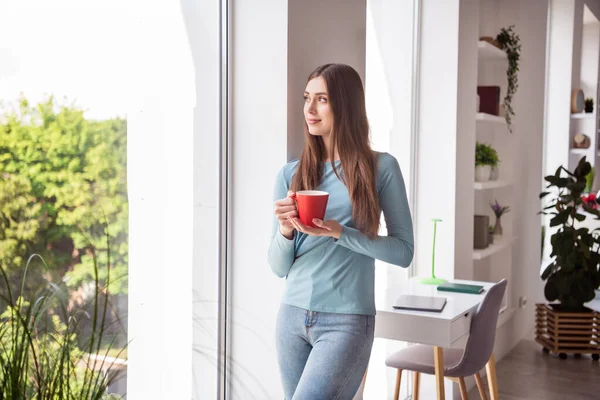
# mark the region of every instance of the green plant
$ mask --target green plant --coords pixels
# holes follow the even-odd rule
[[[546,191],[539,194],[541,199],[553,193],[550,203],[539,213],[546,215],[553,215],[550,221],[550,227],[557,227],[556,231],[551,237],[552,252],[549,256],[554,259],[541,275],[541,279],[546,281],[544,292],[546,299],[551,302],[559,299],[562,310],[571,312],[584,310],[584,303],[592,300],[595,296],[595,291],[600,285],[600,272],[598,268],[600,261],[599,245],[600,241],[596,232],[583,227],[575,228],[575,221],[584,221],[587,216],[578,212],[580,208],[600,220],[600,213],[583,202],[582,195],[586,185],[586,176],[592,168],[584,156],[572,173],[560,165],[554,175],[549,175],[544,178],[548,183],[547,188],[555,188],[554,192]]]
[[[475,158],[475,165],[480,166],[489,165],[493,167],[497,166],[500,161],[497,152],[494,148],[487,144],[476,141]]]
[[[594,104],[594,102],[593,98],[586,98],[585,101],[585,108],[589,108],[592,109]]]
[[[499,218],[503,215],[509,212],[510,212],[510,206],[503,206],[499,204],[497,200],[493,203],[494,204],[490,203],[490,207],[491,207],[496,217]]]
[[[29,255],[38,254],[50,265],[50,271],[31,270],[26,283],[26,292],[36,290],[45,280],[44,274],[50,274],[55,281],[66,276],[69,287],[74,288],[93,279],[94,267],[90,254],[86,251],[89,240],[96,249],[103,249],[105,228],[96,211],[101,208],[105,212],[111,234],[113,276],[111,294],[127,293],[128,221],[127,178],[127,120],[119,118],[97,121],[85,117],[84,110],[70,104],[61,104],[51,96],[40,104],[30,104],[26,98],[1,108],[0,119],[0,262],[12,282],[19,282],[19,275]],[[98,251],[100,274],[106,274],[106,252]],[[79,230],[87,232],[86,239]]]
[[[595,176],[595,172],[594,168],[591,168],[589,173],[585,176],[586,182],[585,192],[589,194],[592,190],[594,180]]]
[[[512,99],[518,88],[518,77],[520,53],[521,50],[520,39],[519,35],[514,32],[514,25],[510,25],[509,27],[501,29],[496,39],[500,44],[502,49],[506,52],[508,58],[507,79],[507,92],[504,98],[505,118],[510,132],[512,133],[512,118],[514,115],[514,111],[512,105]]]
[[[73,400],[87,399],[104,400],[118,398],[106,392],[108,387],[120,374],[114,367],[114,361],[106,360],[104,351],[109,352],[114,339],[109,341],[107,350],[104,335],[111,321],[107,320],[108,304],[106,293],[109,283],[100,284],[98,265],[94,249],[89,247],[94,264],[95,289],[91,301],[94,313],[90,316],[82,309],[77,309],[69,305],[68,288],[49,281],[30,301],[19,294],[14,302],[14,291],[4,266],[0,265],[0,273],[5,287],[0,292],[0,300],[6,306],[5,310],[0,316],[0,399]],[[87,318],[91,318],[93,326],[91,336],[83,346],[79,345],[80,322]],[[22,280],[18,292],[22,293],[32,260],[39,257],[48,271],[45,261],[38,255],[32,255],[23,269]],[[107,240],[107,258],[110,259],[110,247]],[[108,280],[111,272],[107,271]]]

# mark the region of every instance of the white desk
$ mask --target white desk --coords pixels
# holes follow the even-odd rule
[[[390,287],[387,291],[383,303],[376,303],[377,314],[375,325],[375,337],[435,346],[436,370],[436,382],[438,393],[438,399],[444,399],[443,380],[443,347],[449,348],[469,334],[472,315],[487,292],[486,290],[480,295],[438,291],[436,285],[427,285],[419,283],[417,278],[413,278],[400,285]],[[447,302],[442,312],[427,312],[395,309],[391,306],[400,294],[410,294],[443,297],[447,297]],[[481,285],[486,289],[490,288],[495,283],[460,280],[451,280],[451,282]],[[495,368],[493,354],[488,366],[494,370],[488,369],[488,380],[493,378],[495,387]]]

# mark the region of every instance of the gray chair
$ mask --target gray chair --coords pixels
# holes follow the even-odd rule
[[[507,279],[503,279],[490,288],[473,316],[471,322],[470,333],[464,350],[452,348],[443,350],[444,376],[459,382],[463,400],[467,400],[467,394],[464,377],[474,375],[482,399],[487,400],[479,371],[486,367],[487,369],[492,400],[497,396],[497,385],[495,379],[495,367],[493,355],[497,321],[501,304],[507,285]],[[397,352],[386,359],[386,365],[397,369],[396,387],[394,400],[398,400],[402,370],[414,371],[414,399],[418,400],[420,373],[435,375],[434,358],[434,347],[425,345],[412,345]]]

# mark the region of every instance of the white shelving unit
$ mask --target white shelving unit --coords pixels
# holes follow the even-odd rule
[[[594,118],[596,114],[594,113],[574,113],[572,114],[571,115],[571,119],[592,119]]]
[[[486,41],[478,41],[478,55],[480,60],[488,60],[486,61],[495,60],[499,61],[503,60],[507,60],[507,56],[505,52],[493,45]]]
[[[483,113],[478,112],[477,114],[476,112],[476,121],[483,122],[487,122],[499,124],[506,125],[506,121],[504,117]]]
[[[490,215],[490,225],[494,225],[495,217],[489,204],[498,198],[499,204],[513,206],[514,196],[511,189],[514,175],[513,162],[515,151],[513,137],[509,132],[505,117],[478,112],[475,116],[475,140],[492,145],[498,152],[501,161],[499,180],[473,183],[474,207],[473,211],[475,215]],[[512,249],[515,238],[513,234],[512,214],[508,213],[501,218],[504,231],[503,238],[483,249],[472,249],[472,255],[473,265],[472,276],[474,280],[497,281],[505,277],[509,284],[501,308],[497,326],[501,326],[511,319],[516,312],[511,296],[512,288]],[[506,90],[506,77],[507,57],[504,51],[485,41],[478,41],[477,46],[478,64],[477,77],[477,85],[488,86],[501,86],[500,102]]]
[[[514,241],[514,237],[513,239],[503,239],[497,243],[495,242],[484,249],[475,249],[473,253],[473,260],[482,260],[493,255],[498,252],[503,250],[511,246]]]
[[[479,182],[474,182],[474,189],[477,190],[488,190],[500,188],[507,187],[511,186],[513,184],[509,181],[505,180],[499,180],[495,181]]]
[[[570,151],[571,155],[572,154],[582,155],[588,153],[590,149],[580,148],[571,148]]]

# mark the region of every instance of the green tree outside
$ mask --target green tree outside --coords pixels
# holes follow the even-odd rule
[[[51,269],[48,273],[42,267],[31,268],[27,273],[27,288],[36,291],[42,281],[49,279],[56,281],[63,279],[69,287],[76,289],[93,279],[93,260],[90,252],[95,249],[99,264],[100,281],[106,280],[107,266],[111,268],[108,292],[112,295],[127,294],[128,234],[128,212],[126,170],[127,143],[126,120],[121,118],[99,121],[85,119],[84,110],[72,105],[58,104],[52,96],[45,101],[33,106],[24,97],[11,107],[3,107],[0,116],[0,263],[9,273],[9,278],[19,281],[28,257],[35,253],[40,254]],[[107,259],[106,228],[110,238],[110,267]]]

